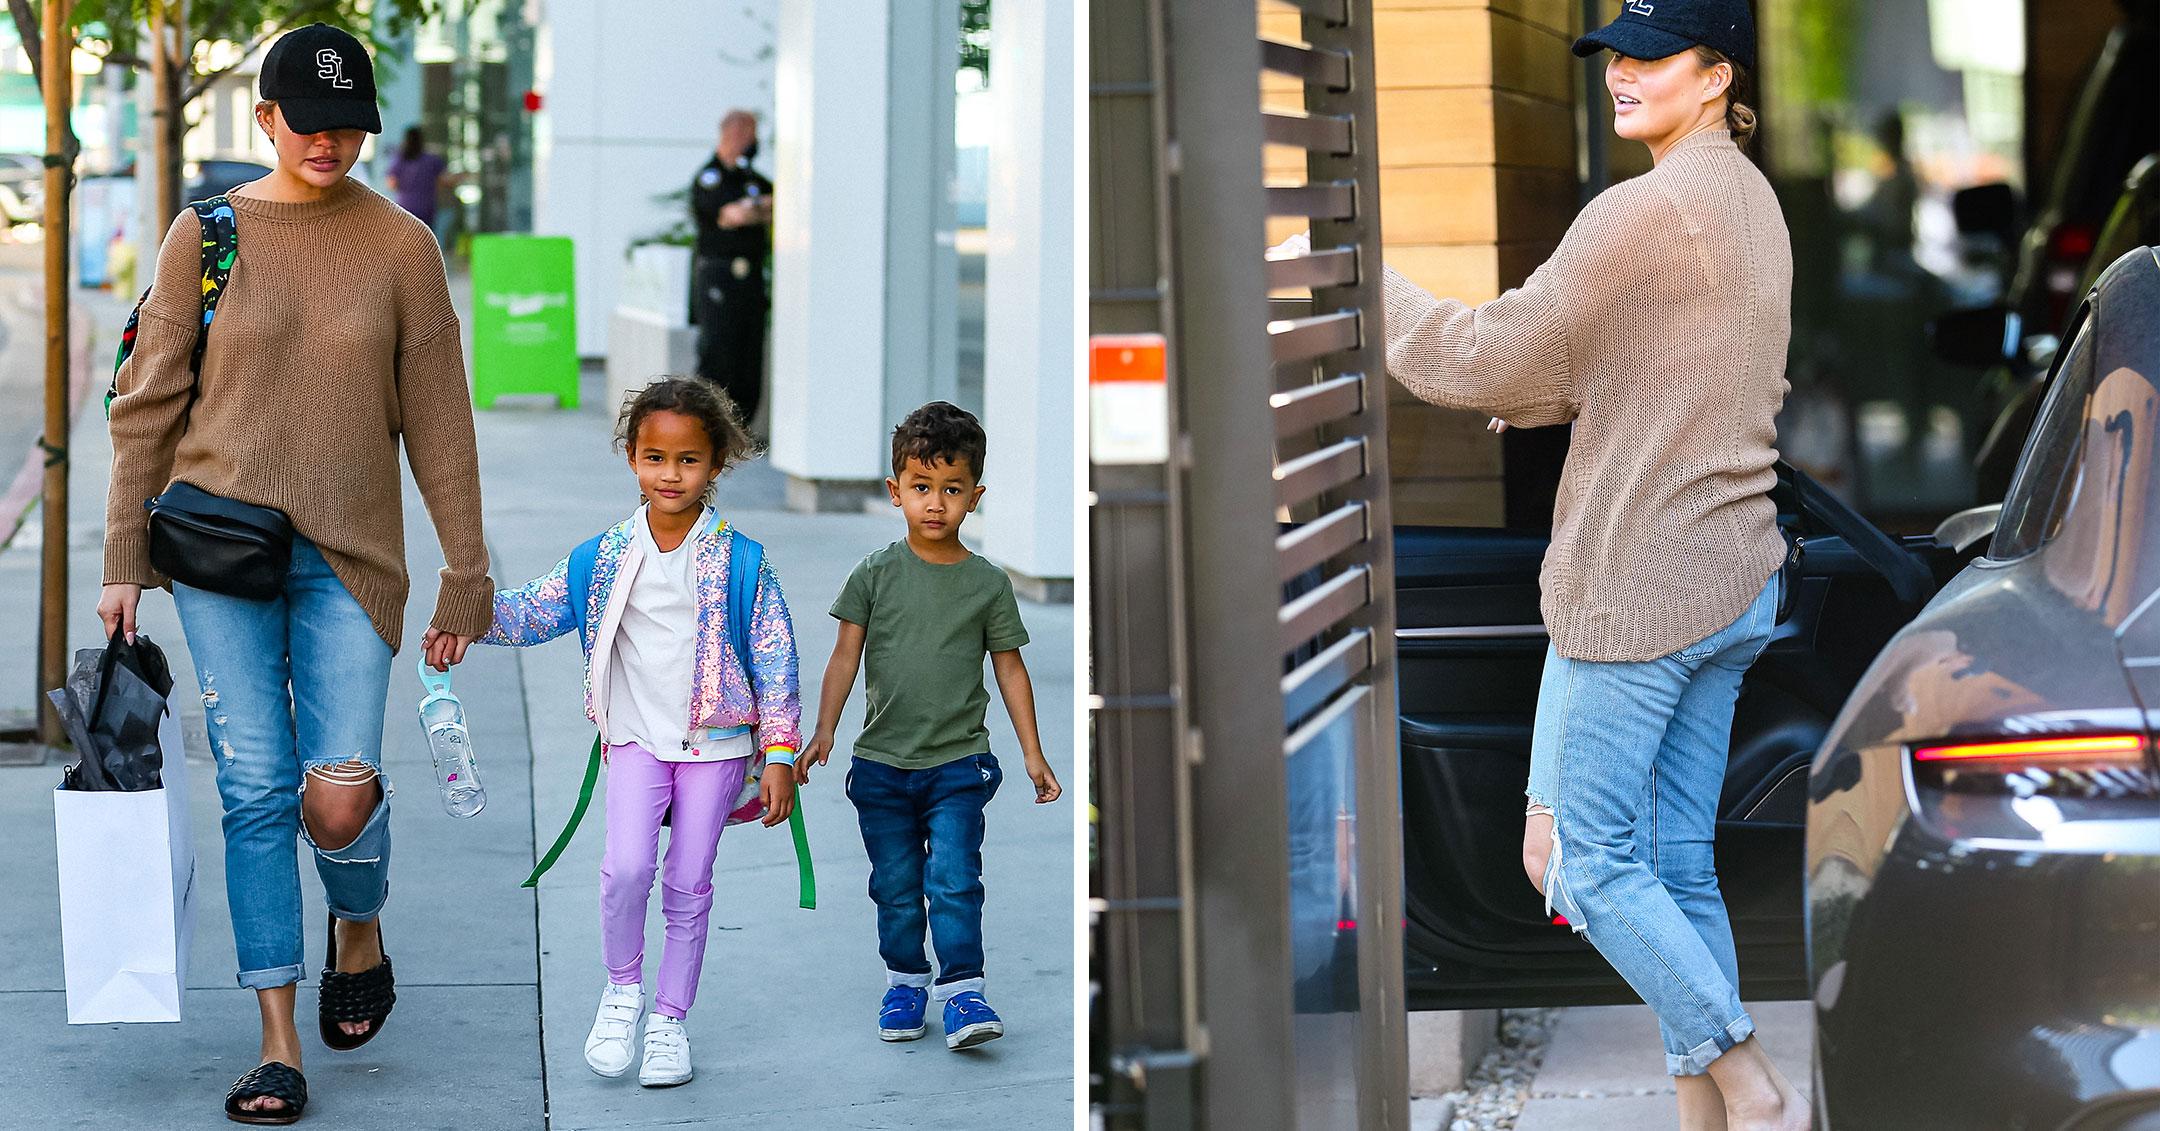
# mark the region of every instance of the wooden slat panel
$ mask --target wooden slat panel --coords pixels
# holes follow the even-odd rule
[[[1491,73],[1493,86],[1563,105],[1572,105],[1574,81],[1581,65],[1571,52],[1572,37],[1504,15],[1495,15],[1490,22]]]
[[[1384,234],[1391,246],[1422,244],[1491,243],[1500,237],[1495,170],[1491,165],[1396,167],[1387,172],[1381,181],[1381,214],[1384,220]]]
[[[1441,87],[1486,88],[1493,83],[1489,13],[1479,9],[1424,9],[1375,11],[1374,15],[1375,85],[1378,91]]]
[[[1576,167],[1573,109],[1568,105],[1546,102],[1504,90],[1493,92],[1493,128],[1495,136],[1495,164],[1532,166],[1573,171]],[[1385,116],[1380,123],[1382,136],[1387,137]],[[1643,146],[1632,147],[1647,153]]]
[[[1495,169],[1495,197],[1503,204],[1498,210],[1498,242],[1505,243],[1557,245],[1578,210],[1578,183],[1573,171],[1502,166]],[[1383,213],[1392,221],[1393,213]]]
[[[1491,300],[1505,288],[1499,287],[1497,249],[1490,245],[1422,245],[1400,246],[1390,242],[1385,251],[1385,263],[1437,296],[1449,297],[1473,304]]]
[[[1391,485],[1390,496],[1393,520],[1396,525],[1452,525],[1496,528],[1504,525],[1503,482],[1497,478],[1485,479],[1396,479]]]
[[[1380,90],[1376,92],[1378,138],[1381,146],[1380,161],[1383,170],[1409,165],[1492,165],[1497,158],[1493,135],[1494,95],[1489,88]]]
[[[1405,392],[1402,400],[1391,396],[1388,422],[1391,469],[1395,475],[1411,478],[1493,477],[1503,474],[1502,437],[1485,430],[1488,417],[1418,401]]]

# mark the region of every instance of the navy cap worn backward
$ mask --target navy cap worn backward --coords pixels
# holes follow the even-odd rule
[[[1620,15],[1609,24],[1576,40],[1572,52],[1581,58],[1604,48],[1637,59],[1661,59],[1699,45],[1715,49],[1750,71],[1755,67],[1755,26],[1749,0],[1625,0]]]
[[[291,31],[280,37],[265,56],[258,85],[262,99],[277,102],[289,127],[297,133],[310,134],[336,129],[357,129],[379,134],[382,130],[371,58],[359,40],[343,30],[320,22]]]

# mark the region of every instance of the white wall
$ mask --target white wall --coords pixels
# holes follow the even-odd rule
[[[992,559],[1031,577],[1073,577],[1074,403],[1079,352],[1076,309],[1079,292],[1075,176],[1078,165],[1075,43],[1081,42],[1077,3],[1072,0],[998,4],[993,11],[989,93],[994,103],[989,159],[985,335],[985,425],[991,441],[984,512],[984,552]]]
[[[885,477],[885,332],[888,51],[887,5],[856,0],[789,0],[781,16],[775,98],[775,133],[783,139],[773,168],[775,217],[771,348],[771,459],[777,469],[803,480],[871,480]]]
[[[546,0],[538,31],[534,81],[544,103],[534,122],[534,233],[572,237],[576,248],[579,353],[590,357],[605,354],[607,329],[629,241],[667,228],[683,206],[658,204],[651,198],[687,186],[699,166],[712,155],[721,116],[734,106],[752,109],[762,116],[760,169],[771,170],[770,155],[787,149],[773,123],[773,56],[782,0],[641,0],[635,5],[587,0]]]

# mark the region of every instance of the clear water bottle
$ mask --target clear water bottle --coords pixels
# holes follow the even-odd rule
[[[423,659],[418,666],[420,678],[428,692],[419,705],[418,713],[429,747],[445,809],[454,817],[467,818],[478,814],[485,805],[485,792],[477,774],[461,703],[451,689],[449,673],[434,671]]]

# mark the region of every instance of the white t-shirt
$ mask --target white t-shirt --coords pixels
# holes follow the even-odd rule
[[[629,590],[617,631],[609,671],[608,733],[612,742],[635,742],[661,758],[679,757],[690,730],[689,712],[694,680],[698,625],[695,565],[695,532],[705,520],[703,510],[679,547],[663,553],[652,536],[646,507],[639,508],[634,531],[644,557]]]

